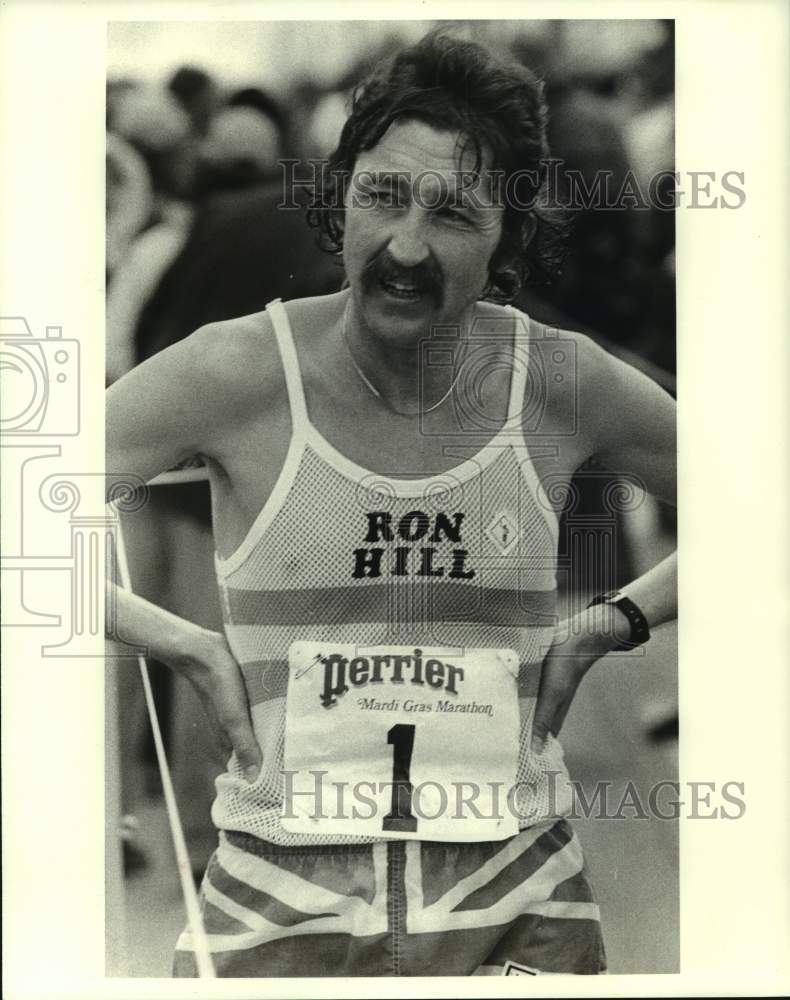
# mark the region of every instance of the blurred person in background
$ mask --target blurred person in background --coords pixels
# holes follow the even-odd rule
[[[340,90],[332,90],[323,94],[316,103],[307,121],[306,133],[306,144],[310,151],[311,158],[324,159],[335,149],[348,113],[348,95]]]
[[[604,26],[584,21],[552,23],[550,36],[523,46],[519,54],[544,71],[552,114],[548,125],[552,156],[561,161],[561,172],[578,170],[590,190],[597,178],[605,177],[611,205],[569,206],[573,219],[573,248],[556,280],[526,292],[525,306],[530,305],[538,318],[564,326],[570,322],[617,351],[673,392],[675,361],[674,283],[668,258],[674,245],[674,213],[658,208],[647,200],[650,178],[674,165],[672,95],[674,67],[674,40],[672,22],[614,22]],[[614,203],[618,193],[633,182],[645,203],[628,212]],[[623,201],[624,207],[633,207],[634,201]]]
[[[125,259],[134,240],[150,221],[153,209],[153,192],[149,172],[144,158],[131,144],[115,133],[108,132],[106,139],[106,275],[109,282],[117,268]]]
[[[192,218],[191,196],[194,183],[195,159],[195,139],[189,118],[175,99],[163,88],[143,85],[124,88],[112,101],[107,145],[108,167],[108,192],[112,200],[112,218],[121,219],[134,213],[134,233],[119,246],[114,223],[108,226],[108,262],[106,376],[108,384],[125,374],[139,359],[137,333],[141,314],[157,287],[161,278],[183,246]],[[130,179],[122,191],[117,190],[118,165],[122,162],[136,166],[134,188]]]
[[[220,89],[212,76],[200,67],[185,65],[176,70],[168,81],[167,88],[180,104],[189,117],[193,133],[201,137],[206,135],[211,121],[221,102]]]
[[[161,205],[166,206],[169,200],[189,200],[193,190],[195,150],[200,137],[194,132],[191,119],[178,100],[164,87],[149,83],[142,83],[123,90],[113,99],[108,128],[121,136],[138,150],[146,160],[154,190]]]
[[[251,108],[259,112],[262,116],[270,121],[278,132],[277,143],[289,151],[289,155],[293,155],[293,140],[291,135],[293,123],[293,119],[291,113],[286,114],[284,102],[276,99],[260,87],[249,85],[232,91],[227,97],[224,105],[228,108]]]
[[[137,337],[139,362],[181,339],[205,323],[258,311],[273,297],[275,288],[284,300],[336,290],[342,281],[342,269],[320,252],[298,209],[279,210],[285,196],[280,160],[292,152],[286,145],[290,129],[287,116],[278,103],[261,89],[247,87],[231,95],[225,106],[217,113],[197,151],[195,212],[186,243],[162,279],[140,320]]]
[[[214,116],[199,147],[198,165],[197,198],[227,190],[240,189],[274,178],[278,172],[278,162],[283,154],[281,131],[277,121],[264,112],[248,105],[224,107]]]

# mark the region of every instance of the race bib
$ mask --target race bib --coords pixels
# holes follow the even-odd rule
[[[299,642],[290,645],[285,737],[283,826],[288,832],[449,841],[484,841],[505,839],[518,833],[517,815],[508,806],[508,795],[515,787],[519,740],[518,657],[511,649],[451,649]]]

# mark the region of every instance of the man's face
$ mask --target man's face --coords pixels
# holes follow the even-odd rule
[[[390,342],[409,345],[433,323],[459,323],[466,308],[480,298],[488,280],[488,265],[502,235],[502,207],[494,204],[490,177],[484,161],[481,177],[472,178],[473,154],[459,161],[459,133],[439,131],[414,119],[393,123],[375,148],[359,155],[346,199],[344,261],[354,300],[370,330]]]

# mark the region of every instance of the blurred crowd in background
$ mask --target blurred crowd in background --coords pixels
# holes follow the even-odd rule
[[[353,86],[401,47],[430,30],[437,22],[251,23],[229,27],[147,23],[111,25],[107,95],[107,382],[111,383],[137,364],[206,323],[258,311],[275,296],[287,299],[336,291],[344,278],[338,261],[319,250],[301,212],[277,210],[283,195],[282,159],[324,159],[336,146]],[[523,61],[545,81],[550,115],[549,141],[552,155],[591,179],[598,170],[611,171],[615,190],[630,171],[645,189],[651,176],[674,168],[673,97],[674,70],[672,21],[613,21],[454,22],[459,34],[486,43],[503,56]],[[674,213],[654,208],[627,211],[577,210],[567,258],[556,281],[525,289],[515,304],[541,321],[587,333],[674,391],[675,344]],[[212,566],[209,498],[206,483],[154,487],[150,505],[124,522],[136,592],[209,628],[222,628]],[[207,817],[215,775],[224,765],[205,730],[201,709],[186,687],[163,668],[154,675],[196,868],[204,864],[215,839]],[[121,671],[124,808],[133,812],[140,797],[156,791],[157,781],[133,671]],[[636,526],[623,525],[623,557],[615,569],[620,583],[657,561],[672,544],[672,517],[656,505],[644,504]],[[130,848],[127,864],[144,863]]]

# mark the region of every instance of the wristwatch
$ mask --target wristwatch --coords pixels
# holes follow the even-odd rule
[[[647,642],[650,638],[650,630],[645,616],[636,604],[626,595],[620,591],[613,590],[597,596],[589,603],[588,607],[600,604],[610,604],[619,608],[626,616],[630,624],[630,635],[628,639],[620,641],[613,647],[613,651],[624,651],[632,649]]]

